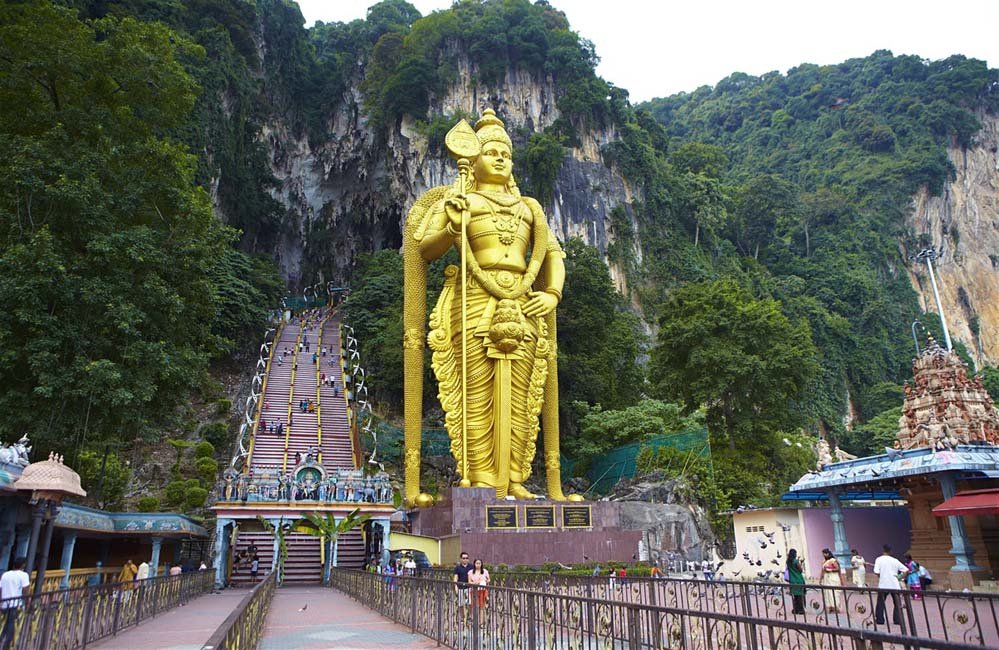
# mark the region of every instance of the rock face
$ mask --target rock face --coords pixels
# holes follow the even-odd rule
[[[970,148],[951,147],[947,153],[956,171],[956,178],[945,186],[942,196],[932,197],[925,190],[914,197],[909,225],[915,233],[929,235],[934,246],[943,248],[943,256],[935,266],[944,311],[952,338],[965,344],[978,365],[999,363],[999,155],[999,117],[982,113],[978,116],[983,127]],[[925,310],[937,311],[925,265],[911,266],[910,278]]]
[[[433,186],[453,183],[455,167],[439,142],[429,143],[423,129],[408,118],[386,132],[375,129],[367,120],[359,80],[329,112],[326,137],[319,142],[293,136],[280,120],[266,125],[261,136],[267,148],[270,168],[280,185],[273,195],[286,208],[285,227],[277,252],[281,270],[292,285],[314,282],[330,272],[343,277],[359,253],[401,246],[401,227],[408,209],[420,194]],[[620,173],[603,160],[601,148],[618,137],[613,127],[591,130],[577,126],[578,145],[568,148],[554,187],[553,199],[545,208],[552,226],[561,239],[578,236],[604,253],[613,238],[609,228],[611,211],[621,205],[625,215],[634,220],[631,202],[637,198]],[[553,79],[510,68],[503,82],[493,87],[476,82],[477,70],[458,52],[450,60],[460,61],[456,80],[445,93],[432,99],[429,115],[480,114],[484,108],[493,107],[519,145],[532,133],[541,132],[559,118]],[[623,273],[615,272],[619,287],[623,288]]]
[[[681,494],[687,486],[676,480],[648,480],[618,485],[610,499],[619,503],[622,525],[625,530],[642,530],[649,555],[649,560],[655,561],[660,557],[665,558],[670,551],[675,552],[679,559],[686,561],[700,561],[706,555],[711,558],[709,549],[715,541],[703,508]]]

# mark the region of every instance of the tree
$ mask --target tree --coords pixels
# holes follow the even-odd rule
[[[324,547],[324,556],[323,579],[325,585],[329,580],[333,549],[339,536],[364,524],[372,517],[367,514],[359,515],[359,509],[355,508],[338,521],[332,513],[307,513],[295,523],[296,530],[322,539]]]
[[[201,56],[201,50],[160,23],[141,23],[131,18],[79,21],[71,9],[38,0],[0,5],[0,178],[0,299],[7,308],[0,315],[0,404],[6,415],[0,426],[0,437],[10,439],[29,431],[42,450],[69,439],[81,445],[94,436],[152,435],[174,416],[176,404],[205,378],[207,352],[220,348],[212,327],[217,306],[209,272],[233,235],[212,216],[208,194],[194,186],[195,158],[165,134],[183,124],[199,90],[178,59]]]
[[[657,345],[652,352],[652,375],[655,379],[655,393],[665,399],[680,399],[690,412],[704,406],[708,425],[714,438],[728,441],[730,450],[760,431],[795,426],[796,422],[793,403],[818,369],[817,354],[807,323],[803,320],[792,322],[781,311],[780,302],[770,299],[758,300],[732,279],[724,278],[718,281],[689,284],[673,291],[663,309]]]
[[[882,411],[864,423],[856,425],[853,430],[845,433],[841,443],[842,448],[851,453],[861,457],[884,453],[885,447],[891,447],[899,431],[899,424],[902,414],[902,405],[900,405]]]
[[[704,414],[698,411],[688,416],[683,414],[683,406],[651,399],[646,399],[633,406],[615,410],[603,410],[599,404],[592,407],[580,402],[575,402],[572,407],[577,411],[579,436],[568,441],[566,450],[576,461],[587,460],[607,452],[616,447],[641,441],[652,436],[674,433],[703,426]]]
[[[641,397],[644,386],[644,370],[639,361],[645,343],[637,317],[629,311],[623,297],[615,290],[607,268],[595,248],[587,245],[581,240],[574,238],[566,242],[566,276],[564,298],[557,311],[560,400],[565,421],[567,408],[573,401],[582,401],[592,405],[599,403],[606,409],[616,409],[635,404]],[[571,437],[572,421],[566,421],[570,426],[567,437]]]

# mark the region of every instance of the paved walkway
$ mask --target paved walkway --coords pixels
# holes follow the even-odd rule
[[[316,586],[312,587],[284,587],[277,590],[269,611],[263,641],[259,647],[263,650],[317,649],[336,648],[342,650],[363,650],[385,648],[437,648],[437,644],[424,636],[410,633],[407,627],[399,625],[356,602],[337,590]]]
[[[220,593],[201,596],[152,619],[148,619],[137,626],[127,628],[116,636],[104,639],[87,647],[105,650],[111,649],[132,650],[199,650],[217,628],[247,593],[248,589],[227,589]]]

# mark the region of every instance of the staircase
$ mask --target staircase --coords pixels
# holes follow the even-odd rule
[[[283,584],[314,584],[320,582],[322,578],[321,538],[304,534],[288,534],[285,539],[288,551],[284,567],[284,577]]]
[[[255,545],[257,547],[256,554],[259,560],[258,571],[258,582],[270,571],[273,564],[273,537],[267,531],[240,531],[237,537],[235,549],[237,553],[249,551],[250,547]],[[238,568],[234,563],[229,583],[234,586],[249,586],[253,582],[250,571],[250,560],[246,559]]]
[[[352,469],[354,465],[346,400],[341,357],[340,322],[339,317],[335,316],[325,322],[322,333],[322,344],[327,350],[327,355],[321,358],[321,373],[333,376],[335,388],[327,385],[320,385],[320,397],[322,408],[322,454],[324,467]]]
[[[309,447],[320,446],[322,465],[328,470],[355,468],[342,371],[339,315],[325,313],[306,322],[294,319],[283,327],[274,347],[263,396],[260,417],[265,423],[282,422],[286,428],[282,435],[267,433],[264,427],[258,427],[249,461],[250,470],[256,474],[290,471],[295,467],[296,451],[304,457]],[[322,579],[320,538],[302,534],[288,534],[286,538],[288,553],[285,563],[284,584],[316,583]],[[266,575],[273,563],[273,539],[268,532],[241,531],[236,542],[236,550],[246,549],[255,543],[259,562],[259,576]],[[338,539],[338,566],[359,569],[364,561],[364,543],[360,530],[353,530]],[[231,576],[234,584],[250,583],[249,567],[247,563]],[[312,400],[316,405],[315,413],[302,412],[298,404],[303,400]],[[335,378],[335,388],[319,381],[321,373]],[[313,362],[313,352],[318,354],[318,365]],[[320,445],[319,426],[320,416],[322,425]]]

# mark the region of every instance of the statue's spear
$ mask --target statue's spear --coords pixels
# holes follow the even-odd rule
[[[461,406],[462,463],[460,487],[468,487],[472,484],[469,478],[467,440],[467,327],[467,222],[470,214],[466,208],[461,214],[461,334],[462,338],[461,359]],[[463,118],[445,135],[445,144],[452,157],[456,159],[459,172],[455,182],[456,194],[465,197],[472,171],[472,161],[480,155],[480,145],[474,130]]]

